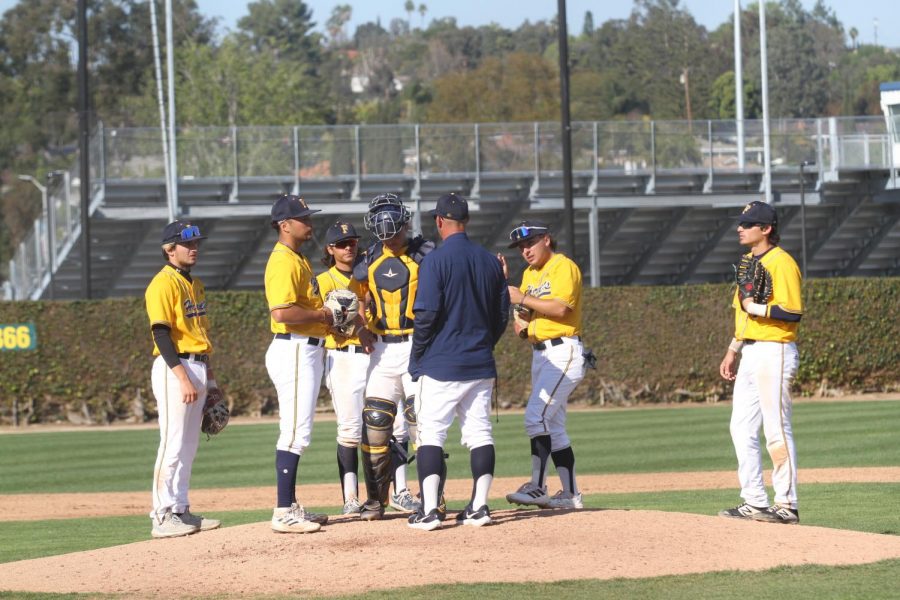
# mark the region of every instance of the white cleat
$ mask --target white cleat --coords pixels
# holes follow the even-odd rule
[[[321,525],[310,518],[310,513],[307,513],[304,508],[296,503],[294,503],[289,507],[275,508],[271,522],[271,526],[274,531],[282,533],[309,533],[321,530]]]
[[[547,493],[546,487],[542,488],[529,481],[524,484],[515,492],[506,495],[506,500],[511,503],[522,505],[532,505],[544,508],[548,506],[550,499]]]
[[[581,493],[574,494],[561,490],[551,497],[546,508],[563,509],[581,509],[584,507]]]
[[[186,536],[200,531],[199,525],[190,524],[183,521],[180,516],[171,512],[167,512],[160,523],[154,519],[151,534],[152,537],[158,539]]]

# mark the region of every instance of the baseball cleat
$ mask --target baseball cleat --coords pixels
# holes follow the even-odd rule
[[[360,512],[360,519],[364,521],[369,521],[380,520],[384,514],[384,508],[380,501],[368,499],[362,506]]]
[[[482,506],[479,510],[475,511],[471,510],[471,503],[456,515],[456,520],[457,524],[467,525],[477,527],[491,525],[492,521],[489,509],[487,505]]]
[[[408,518],[408,526],[412,528],[428,531],[432,531],[441,527],[442,523],[439,517],[437,509],[434,509],[427,514],[429,515],[424,515],[421,510],[414,513]]]
[[[322,528],[320,524],[310,519],[310,513],[307,513],[304,508],[296,503],[294,503],[289,507],[285,507],[275,508],[271,522],[271,526],[273,531],[281,533],[309,533],[318,531]]]
[[[573,493],[560,490],[548,500],[547,508],[562,509],[580,509],[584,508],[581,492],[574,494]]]
[[[770,507],[761,514],[753,516],[754,520],[784,524],[798,524],[800,520],[799,517],[799,511],[784,505],[777,504]]]
[[[399,512],[410,513],[417,511],[422,504],[414,498],[408,489],[404,489],[395,494],[392,494],[389,504],[393,509]]]
[[[186,536],[200,531],[199,525],[192,524],[184,522],[178,514],[167,512],[160,523],[154,519],[151,536],[157,539]]]
[[[550,499],[547,493],[546,487],[542,488],[529,481],[524,484],[515,492],[506,495],[506,500],[510,503],[522,505],[532,505],[544,508],[548,506]]]
[[[200,531],[209,531],[220,527],[222,521],[214,519],[207,518],[202,515],[196,515],[192,513],[187,509],[181,514],[176,513],[181,519],[184,522],[198,527]]]
[[[343,515],[354,514],[359,514],[362,508],[362,506],[357,498],[351,498],[343,505],[342,512]]]
[[[767,507],[755,507],[745,503],[730,509],[726,509],[719,512],[719,516],[733,518],[756,520],[766,520],[769,508]],[[761,516],[763,518],[757,518],[757,516]]]

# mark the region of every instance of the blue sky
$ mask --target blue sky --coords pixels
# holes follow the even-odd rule
[[[462,25],[479,25],[494,22],[509,28],[518,26],[525,20],[549,19],[555,15],[557,2],[553,0],[417,0],[416,5],[424,3],[427,7],[426,23],[433,18],[452,16]],[[878,42],[889,47],[900,47],[900,2],[896,0],[826,0],[826,4],[833,8],[847,29],[854,25],[860,32],[859,40],[863,43],[873,43],[875,35],[874,19],[878,19]],[[630,0],[596,1],[582,0],[567,0],[570,32],[580,32],[585,12],[591,9],[596,25],[610,18],[627,18],[634,3]],[[352,26],[379,18],[385,26],[394,18],[408,18],[403,9],[405,0],[369,0],[363,1],[343,0],[353,6]],[[681,5],[687,8],[700,23],[712,30],[731,16],[734,0],[682,0]],[[236,21],[246,13],[247,0],[197,0],[201,13],[219,17],[224,26],[234,28]],[[315,21],[322,26],[339,0],[306,0],[307,5],[312,8]],[[17,0],[0,0],[0,12],[17,4]],[[420,17],[416,12],[412,19],[413,26],[420,26]],[[803,5],[810,8],[815,4],[815,0],[802,0]],[[751,0],[742,0],[742,5],[747,6]]]

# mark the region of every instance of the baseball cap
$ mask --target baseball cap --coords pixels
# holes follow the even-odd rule
[[[736,221],[741,223],[777,224],[777,215],[775,209],[768,203],[761,201],[753,201],[745,206],[741,214],[736,217]]]
[[[175,221],[166,225],[163,229],[162,240],[163,245],[185,241],[190,241],[208,239],[200,231],[199,227],[188,222],[180,221]]]
[[[536,237],[549,234],[550,232],[549,226],[545,222],[534,220],[524,220],[517,225],[509,234],[509,238],[511,241],[507,248],[515,248],[520,242],[530,240]]]
[[[331,225],[328,229],[325,236],[325,241],[326,245],[330,245],[346,239],[359,239],[360,237],[351,223],[338,221]]]
[[[428,212],[433,217],[439,216],[457,221],[465,221],[468,217],[468,205],[466,199],[454,193],[448,193],[440,197],[437,201],[435,209]]]
[[[271,222],[275,224],[289,219],[305,217],[321,211],[314,209],[310,209],[305,200],[296,195],[286,194],[279,197],[275,202],[271,211]]]

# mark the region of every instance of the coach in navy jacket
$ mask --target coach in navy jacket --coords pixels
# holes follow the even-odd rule
[[[507,327],[510,302],[507,285],[499,260],[481,246],[470,241],[465,231],[468,220],[468,205],[464,198],[452,193],[440,197],[432,213],[443,244],[427,255],[420,265],[417,294],[413,308],[415,318],[409,372],[419,383],[416,400],[418,428],[418,469],[423,502],[421,511],[410,518],[410,527],[427,530],[439,528],[444,516],[438,508],[446,475],[443,448],[448,429],[455,416],[459,416],[463,444],[470,449],[474,484],[471,502],[457,518],[464,524],[481,526],[490,523],[487,496],[493,476],[495,458],[490,419],[491,402],[497,375],[493,349]]]

